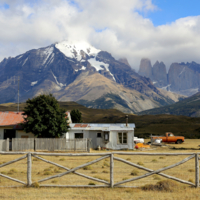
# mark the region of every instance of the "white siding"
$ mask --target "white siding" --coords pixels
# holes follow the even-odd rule
[[[134,130],[124,131],[110,131],[109,140],[109,142],[107,143],[105,143],[103,138],[98,138],[97,137],[97,133],[102,133],[102,137],[103,137],[103,132],[98,130],[72,130],[72,129],[68,131],[69,135],[69,139],[74,139],[75,132],[76,133],[83,133],[83,138],[88,138],[92,139],[91,144],[91,148],[95,149],[99,147],[97,146],[104,147],[111,149],[133,149],[133,144]],[[119,144],[117,143],[118,139],[118,133],[121,132],[127,132],[127,144]],[[65,136],[66,138],[66,135]]]

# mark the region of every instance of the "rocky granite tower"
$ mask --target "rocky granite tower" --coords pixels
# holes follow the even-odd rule
[[[138,70],[139,75],[149,78],[152,80],[153,76],[152,69],[152,67],[150,59],[146,58],[142,58],[144,59],[141,59],[139,71]]]
[[[167,85],[168,84],[167,81],[167,73],[165,64],[162,62],[159,63],[158,60],[153,66],[152,75],[153,73],[153,82],[155,86],[161,88],[159,87],[163,87]]]

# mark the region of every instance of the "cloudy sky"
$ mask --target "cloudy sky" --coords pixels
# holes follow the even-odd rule
[[[200,58],[199,54],[200,50],[200,0],[72,0],[0,0],[0,61],[5,57],[18,55],[32,49],[47,46],[53,43],[65,40],[85,40],[97,48],[108,51],[116,58],[126,57],[133,68],[138,69],[141,58],[145,57],[150,58],[153,65],[156,60],[163,61],[168,68],[172,62],[187,62],[195,61],[200,63]]]

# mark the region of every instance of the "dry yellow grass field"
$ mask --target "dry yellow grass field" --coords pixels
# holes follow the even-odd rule
[[[18,186],[22,185],[2,177],[0,177],[0,186],[9,186],[0,188],[0,199],[80,199],[86,199],[90,200],[95,199],[152,199],[162,199],[160,200],[177,199],[185,200],[192,199],[200,199],[200,189],[176,182],[172,191],[145,191],[140,188],[61,188],[49,187],[29,188],[25,187],[21,188],[7,188],[10,186]],[[140,165],[150,169],[155,170],[174,164],[189,156],[159,156],[119,155],[115,154],[115,156]],[[32,181],[38,181],[49,176],[64,172],[65,170],[44,162],[35,158],[32,158]],[[177,150],[167,147],[159,147],[148,150],[129,151],[132,152],[167,153],[192,153],[199,152],[199,150],[191,150],[191,148],[199,148],[200,140],[187,140],[182,144],[170,144],[169,146],[180,148],[189,148],[189,150]],[[146,171],[137,169],[124,163],[118,161],[114,161],[114,181],[115,183],[147,173]],[[191,160],[177,167],[164,171],[163,173],[188,181],[193,182],[195,181],[195,160],[191,158]],[[105,180],[109,182],[110,181],[109,166],[109,158],[107,158],[86,168],[76,171],[86,175]],[[96,159],[101,156],[74,157],[60,156],[40,156],[43,158],[69,168],[73,168]],[[103,185],[103,183],[99,183],[79,176],[72,173],[59,178],[53,179],[46,181],[40,184],[65,185],[86,185],[90,184]],[[27,169],[26,158],[13,164],[0,168],[0,172],[12,177],[26,182],[26,175]],[[158,182],[167,179],[158,175],[153,175],[143,179],[123,184],[129,186],[143,186],[147,184],[151,184],[155,185]],[[20,157],[23,155],[0,155],[0,164]],[[110,151],[99,151],[102,153],[107,153]]]

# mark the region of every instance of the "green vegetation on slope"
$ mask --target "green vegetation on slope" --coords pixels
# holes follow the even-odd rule
[[[181,115],[193,117],[200,117],[200,93],[198,93],[190,97],[180,101],[174,104],[158,108],[148,110],[137,113],[140,115],[151,115],[164,114],[177,115]]]

